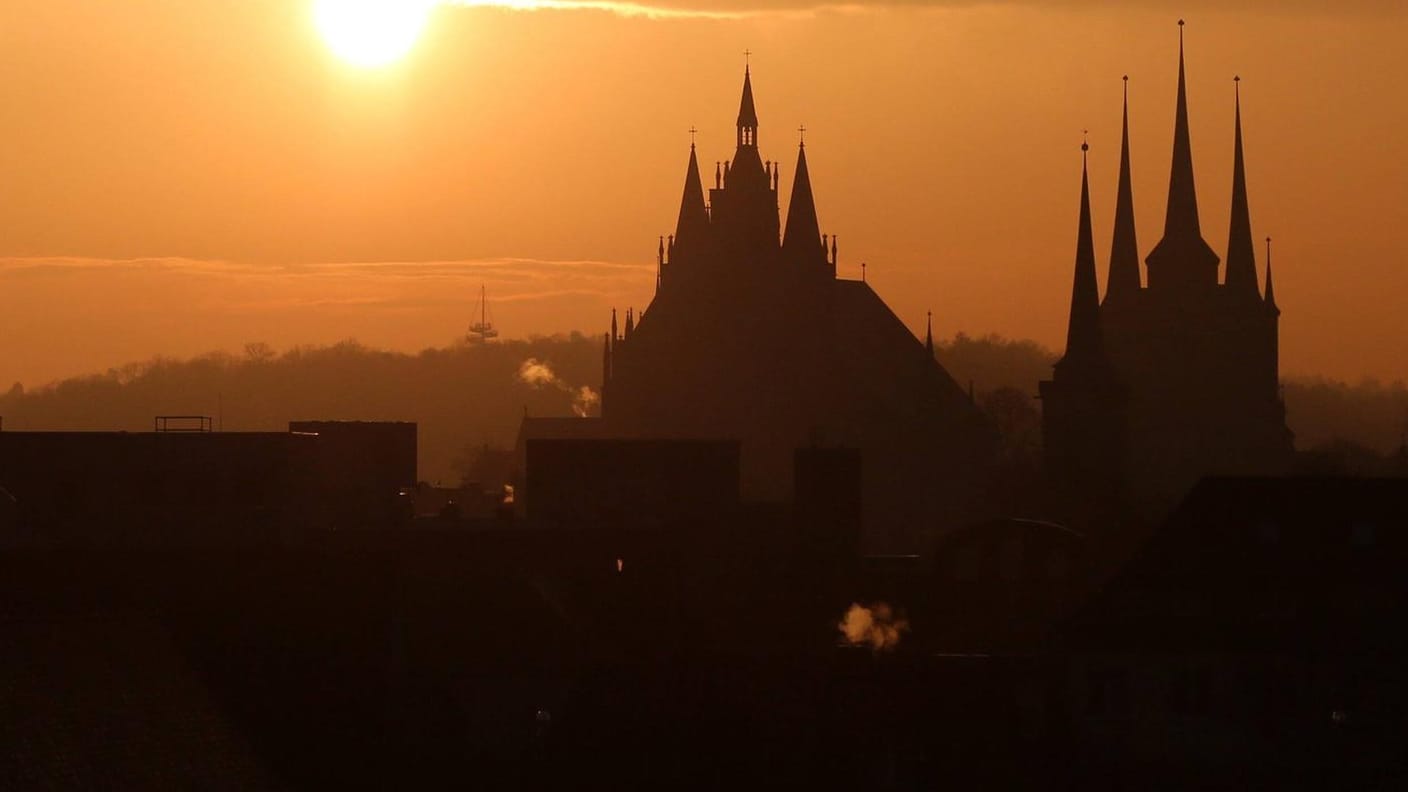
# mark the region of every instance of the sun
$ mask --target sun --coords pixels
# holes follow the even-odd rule
[[[389,64],[405,56],[419,39],[438,0],[315,0],[313,10],[316,26],[329,49],[342,59],[356,66],[371,68]]]

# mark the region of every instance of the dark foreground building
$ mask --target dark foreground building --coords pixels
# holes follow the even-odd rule
[[[1260,475],[1284,473],[1291,459],[1293,437],[1286,424],[1278,377],[1278,320],[1268,247],[1264,292],[1259,284],[1247,197],[1239,99],[1237,104],[1230,229],[1224,278],[1219,279],[1219,257],[1201,236],[1191,150],[1181,38],[1172,163],[1164,235],[1146,257],[1147,283],[1138,261],[1130,170],[1127,100],[1113,238],[1106,294],[1099,298],[1087,183],[1083,175],[1078,241],[1067,348],[1050,381],[1042,383],[1046,468],[1078,512],[1129,502],[1153,514],[1172,505],[1204,475]],[[1099,520],[1099,513],[1072,515]]]
[[[264,547],[299,541],[327,531],[396,528],[410,515],[408,494],[416,482],[417,427],[415,423],[313,421],[292,423],[288,432],[214,432],[207,418],[195,431],[174,429],[149,432],[0,432],[0,546],[120,548]],[[171,424],[158,418],[158,429]]]
[[[750,74],[745,73],[734,159],[717,165],[707,198],[692,145],[675,235],[660,243],[657,294],[642,314],[627,313],[622,333],[613,315],[604,364],[603,417],[607,434],[655,438],[714,438],[740,441],[743,496],[749,500],[783,501],[791,498],[793,455],[797,447],[815,445],[860,449],[864,462],[864,509],[873,542],[881,528],[896,539],[930,527],[959,525],[975,513],[974,496],[996,446],[995,432],[963,390],[865,282],[836,278],[837,240],[820,232],[804,147],[799,149],[785,227],[779,220],[780,163],[762,160]]]

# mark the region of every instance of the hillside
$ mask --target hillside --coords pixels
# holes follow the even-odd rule
[[[371,349],[350,340],[330,347],[299,347],[279,352],[263,344],[249,344],[241,355],[218,352],[187,360],[159,358],[28,390],[17,384],[0,398],[5,430],[148,430],[157,414],[210,414],[228,431],[279,430],[297,419],[408,420],[420,423],[421,478],[451,483],[473,465],[482,446],[507,447],[513,442],[521,415],[568,415],[595,410],[595,390],[600,384],[601,345],[597,340],[577,334],[428,349],[412,354]],[[1324,448],[1384,454],[1397,450],[1408,427],[1408,387],[1369,381],[1353,385],[1316,377],[1285,382],[1288,416],[1300,449]],[[1038,380],[1048,375],[1056,354],[1034,342],[991,335],[976,337],[960,334],[939,344],[935,354],[963,386],[971,383],[979,402],[1008,434],[1009,447],[1031,450],[1039,441],[1039,404],[1034,398]]]

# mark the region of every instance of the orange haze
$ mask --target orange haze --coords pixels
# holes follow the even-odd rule
[[[409,58],[380,72],[351,69],[325,51],[300,0],[49,0],[3,4],[0,25],[0,380],[32,384],[159,354],[187,355],[264,340],[277,347],[350,338],[402,350],[449,342],[463,332],[484,282],[506,335],[605,329],[609,305],[642,307],[650,297],[656,236],[672,231],[693,124],[704,163],[731,156],[744,48],[752,49],[764,155],[782,161],[785,196],[803,122],[823,232],[839,234],[841,275],[855,278],[864,259],[874,286],[916,330],[933,309],[936,333],[995,331],[1061,345],[1074,251],[1081,130],[1090,129],[1093,199],[1102,276],[1109,243],[1118,152],[1121,76],[1129,73],[1139,246],[1146,254],[1161,230],[1172,126],[1178,13],[1186,13],[1194,152],[1205,237],[1225,250],[1232,142],[1232,75],[1241,74],[1254,235],[1274,236],[1284,372],[1407,378],[1408,297],[1408,64],[1401,41],[1405,18],[1394,3],[1246,3],[1229,12],[1215,3],[1020,2],[821,6],[787,3],[739,18],[652,18],[586,9],[522,11],[443,5]],[[671,7],[732,13],[739,5],[671,0]]]

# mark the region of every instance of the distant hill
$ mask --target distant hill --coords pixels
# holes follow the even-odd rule
[[[291,419],[408,420],[420,423],[421,477],[430,481],[456,482],[464,470],[473,468],[482,446],[510,447],[522,415],[564,416],[596,410],[594,389],[600,387],[601,341],[575,334],[427,349],[415,355],[372,349],[351,341],[325,347],[298,347],[281,352],[259,343],[247,345],[243,354],[213,353],[187,360],[159,358],[26,391],[17,384],[0,398],[5,430],[149,430],[156,414],[202,414],[218,418],[226,431],[282,430]],[[1299,448],[1353,447],[1381,455],[1397,450],[1408,427],[1408,386],[1367,380],[1355,385],[1319,378],[1301,378],[1284,383],[1288,415]],[[964,388],[972,384],[980,405],[994,414],[1000,427],[1019,436],[1008,441],[1029,448],[1039,427],[1039,404],[1034,398],[1038,381],[1048,376],[1057,354],[1035,342],[993,335],[971,336],[961,333],[936,345],[936,356]]]
[[[427,349],[415,355],[377,350],[349,341],[326,347],[299,347],[279,353],[263,344],[248,344],[244,354],[213,353],[189,360],[155,359],[27,391],[17,386],[0,398],[5,430],[150,430],[156,414],[212,415],[229,431],[286,430],[288,421],[301,419],[408,420],[420,423],[421,478],[455,483],[467,446],[511,446],[522,414],[573,415],[574,407],[594,409],[582,399],[581,385],[600,386],[601,342],[574,335]]]

